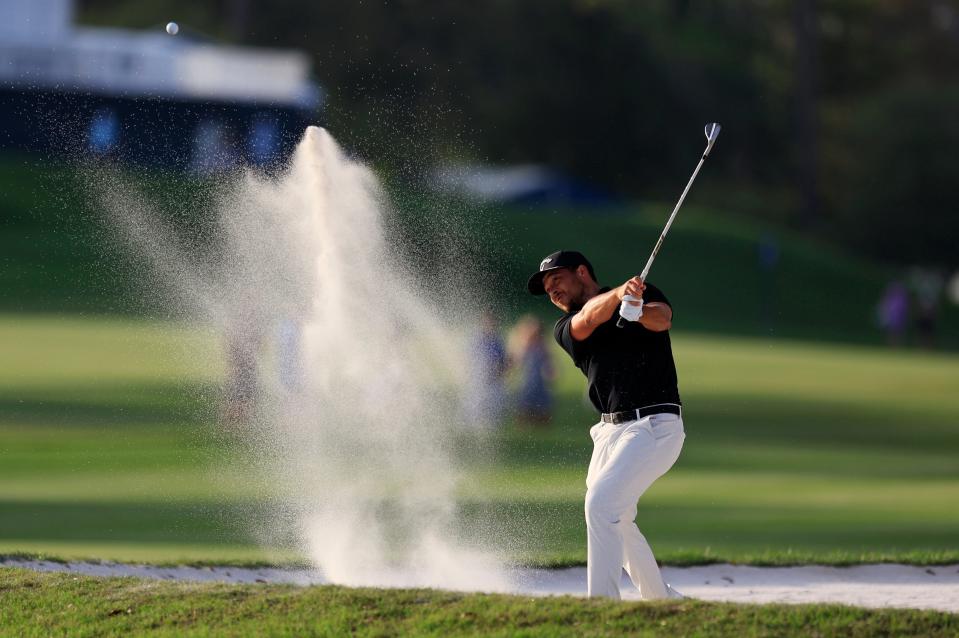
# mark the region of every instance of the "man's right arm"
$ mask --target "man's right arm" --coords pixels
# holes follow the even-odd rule
[[[617,310],[625,295],[631,295],[637,298],[641,298],[645,287],[643,280],[637,276],[632,278],[620,286],[604,293],[599,294],[590,299],[577,314],[573,316],[570,326],[570,333],[574,340],[581,341],[586,339],[601,325],[610,319]]]

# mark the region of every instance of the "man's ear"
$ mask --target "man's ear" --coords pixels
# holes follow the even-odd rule
[[[586,283],[591,282],[592,278],[587,267],[581,264],[582,265],[577,266],[576,271],[575,271],[579,279]]]

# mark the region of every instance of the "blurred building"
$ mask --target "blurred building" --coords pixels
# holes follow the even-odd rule
[[[87,153],[112,156],[127,162],[205,172],[241,163],[268,165],[287,157],[307,124],[319,123],[323,92],[311,78],[308,55],[297,51],[272,50],[218,45],[184,31],[175,36],[168,35],[161,24],[151,31],[80,27],[73,24],[74,6],[73,0],[1,0],[0,5],[0,148],[49,154]]]

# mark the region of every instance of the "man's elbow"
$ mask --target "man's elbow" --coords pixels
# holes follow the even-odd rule
[[[645,314],[641,320],[647,329],[654,332],[663,332],[669,330],[671,327],[671,314],[662,312],[657,308],[655,311]]]
[[[583,341],[589,337],[595,329],[593,318],[586,313],[581,312],[574,317],[570,325],[570,334],[575,341]]]
[[[671,320],[661,320],[651,323],[653,324],[647,327],[654,332],[663,332],[669,330],[671,327]]]
[[[582,341],[589,337],[592,333],[592,329],[586,324],[581,324],[578,326],[571,326],[570,334],[575,341]]]

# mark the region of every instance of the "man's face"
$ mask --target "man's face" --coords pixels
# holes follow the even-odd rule
[[[586,302],[585,295],[586,289],[582,276],[576,271],[566,268],[561,268],[549,272],[544,276],[543,281],[545,290],[553,304],[565,312],[569,312],[574,308],[580,308]]]

